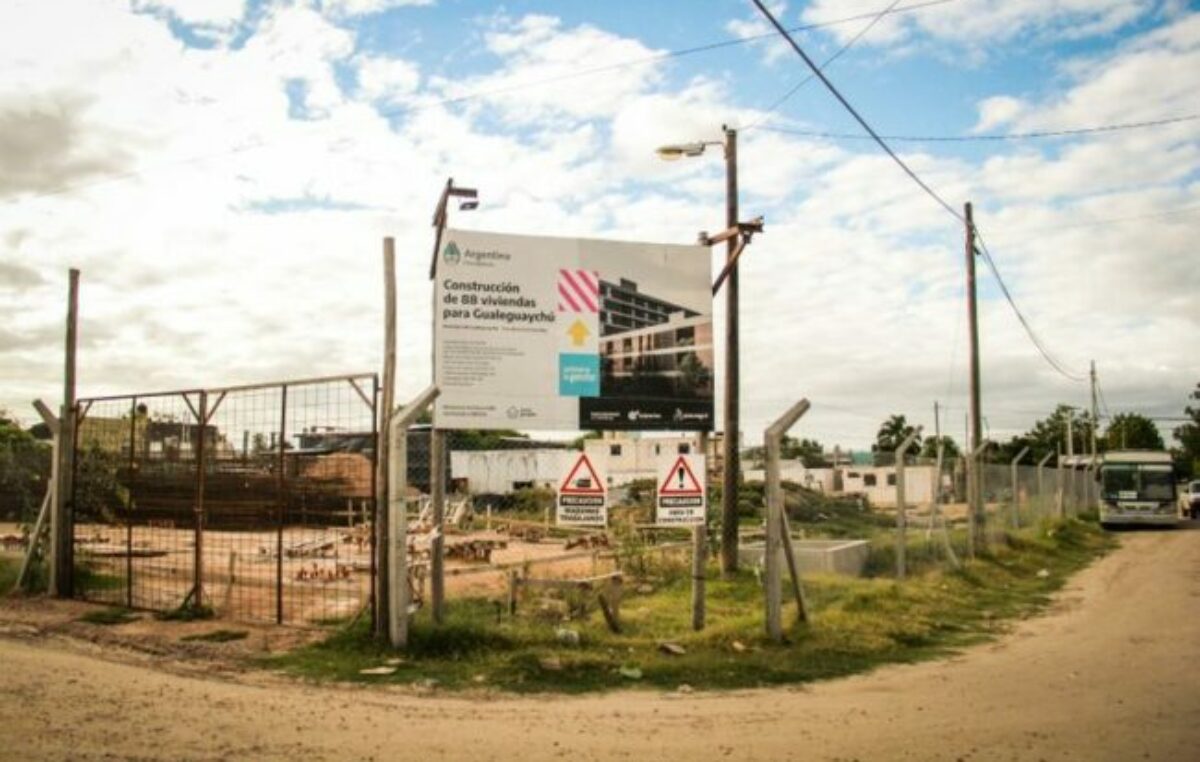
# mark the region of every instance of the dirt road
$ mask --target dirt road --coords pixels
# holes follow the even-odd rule
[[[1200,757],[1200,530],[1124,534],[1121,549],[1078,576],[1047,615],[1024,622],[999,642],[975,648],[948,661],[887,668],[872,674],[798,689],[698,695],[633,692],[581,698],[441,697],[369,689],[302,686],[267,677],[182,676],[124,660],[114,662],[77,644],[0,639],[0,759],[342,760],[347,759],[563,759],[1052,760],[1186,760]]]

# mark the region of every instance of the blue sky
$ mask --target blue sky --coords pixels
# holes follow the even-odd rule
[[[481,230],[684,242],[724,221],[720,154],[664,165],[652,153],[660,143],[718,138],[723,122],[740,128],[742,210],[768,219],[743,266],[746,439],[801,394],[814,401],[804,434],[847,446],[864,446],[887,413],[901,412],[931,428],[934,399],[961,417],[965,386],[961,228],[869,143],[795,134],[861,131],[818,82],[810,82],[771,115],[764,110],[806,74],[797,58],[774,38],[664,59],[663,54],[768,31],[749,1],[492,3],[445,0],[13,0],[0,11],[0,342],[0,404],[29,419],[31,397],[53,398],[58,388],[61,304],[67,266],[84,269],[82,394],[213,385],[376,369],[380,342],[379,239],[394,235],[403,253],[401,324],[423,325],[430,307],[422,270],[433,203],[447,175],[480,188],[483,204],[453,223]],[[1200,277],[1193,246],[1200,206],[1200,119],[1155,127],[1041,140],[894,143],[896,150],[954,206],[973,200],[981,229],[1018,303],[1056,357],[1075,374],[1096,360],[1110,409],[1177,417],[1200,374],[1192,346],[1200,326]],[[819,62],[869,27],[826,73],[883,134],[941,136],[1020,133],[1196,116],[1200,109],[1200,13],[1179,0],[950,0],[871,19],[892,4],[886,0],[772,2],[787,27],[868,16],[798,33],[797,40]],[[1041,359],[988,276],[981,275],[985,408],[994,437],[1022,432],[1059,402],[1086,405],[1087,387],[1059,375]],[[414,393],[428,380],[428,336],[402,331],[400,395]]]

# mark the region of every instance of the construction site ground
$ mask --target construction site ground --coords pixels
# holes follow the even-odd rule
[[[443,696],[435,689],[302,684],[246,665],[245,655],[290,647],[314,636],[305,629],[250,627],[248,637],[231,643],[180,643],[181,627],[198,632],[229,624],[140,622],[108,629],[75,621],[87,605],[70,602],[5,601],[0,609],[0,726],[6,729],[5,756],[35,759],[337,760],[344,759],[659,759],[1168,760],[1193,759],[1200,746],[1200,669],[1195,653],[1200,644],[1200,530],[1123,533],[1120,548],[1075,577],[1044,615],[1023,621],[995,642],[969,648],[948,660],[882,668],[870,674],[795,688],[731,692],[631,691],[579,697],[510,697],[486,689]]]

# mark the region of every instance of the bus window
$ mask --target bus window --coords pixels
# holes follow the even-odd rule
[[[1144,500],[1161,501],[1173,501],[1175,497],[1175,487],[1171,472],[1167,470],[1140,470],[1141,486],[1139,497]]]

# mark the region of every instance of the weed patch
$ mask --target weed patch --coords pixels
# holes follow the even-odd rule
[[[185,636],[180,639],[181,641],[192,642],[201,642],[222,643],[236,641],[245,639],[249,633],[243,630],[218,629],[210,632]]]
[[[88,612],[79,618],[79,621],[100,625],[109,626],[124,624],[137,620],[138,616],[129,610],[121,607],[108,607]]]
[[[1042,608],[1067,577],[1113,544],[1096,526],[1072,520],[1049,522],[1020,532],[1007,543],[953,572],[929,563],[907,580],[815,576],[804,579],[812,614],[810,625],[796,624],[793,605],[785,605],[785,618],[793,619],[781,646],[764,637],[762,582],[750,571],[722,580],[714,566],[707,571],[707,627],[696,633],[690,627],[690,579],[659,568],[653,578],[629,585],[620,609],[621,634],[609,632],[599,612],[575,609],[531,593],[512,617],[497,600],[473,599],[449,601],[445,623],[436,627],[424,611],[413,618],[408,649],[400,654],[374,638],[366,621],[356,622],[320,643],[265,660],[268,666],[310,679],[402,683],[453,689],[487,686],[515,692],[582,692],[640,685],[671,689],[685,683],[697,689],[739,688],[811,681],[861,672],[883,664],[931,658],[996,635],[1013,619]],[[395,667],[387,674],[361,674],[384,665]]]

